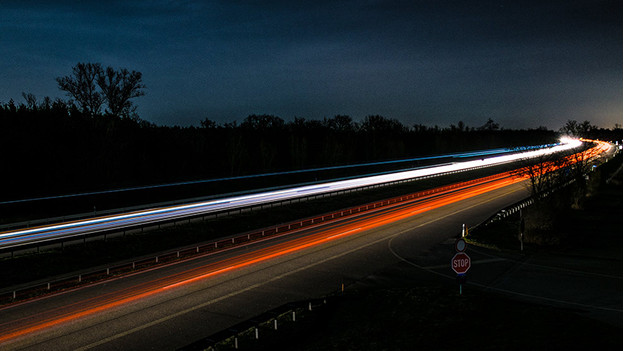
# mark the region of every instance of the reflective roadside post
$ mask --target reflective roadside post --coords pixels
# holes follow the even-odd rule
[[[525,229],[525,220],[524,218],[522,209],[520,209],[520,233],[519,237],[520,241],[520,247],[522,253],[523,251],[523,236]]]

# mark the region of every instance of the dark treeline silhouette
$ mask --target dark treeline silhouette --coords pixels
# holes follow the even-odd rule
[[[502,129],[490,119],[480,127],[468,127],[463,122],[447,127],[417,125],[408,127],[396,120],[373,114],[358,123],[348,116],[341,115],[321,120],[299,118],[289,121],[270,115],[250,115],[242,121],[220,124],[208,119],[201,121],[201,127],[158,126],[136,118],[96,114],[60,99],[52,100],[46,97],[40,104],[32,94],[24,94],[27,103],[16,104],[13,100],[0,105],[0,146],[3,151],[1,196],[2,200],[118,188],[130,186],[222,177],[334,165],[341,165],[492,148],[544,144],[556,141],[558,134],[543,127],[526,130]]]

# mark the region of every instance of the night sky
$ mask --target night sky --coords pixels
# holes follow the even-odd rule
[[[319,119],[345,113],[358,121],[373,113],[397,119],[407,125],[419,124],[444,126],[461,121],[476,128],[491,118],[505,128],[532,128],[543,126],[558,130],[568,119],[587,120],[600,127],[610,128],[622,121],[622,0],[444,1],[238,1],[0,1],[0,104],[12,99],[23,103],[21,92],[30,92],[39,97],[66,97],[56,86],[55,77],[68,75],[77,62],[93,62],[142,72],[147,94],[134,100],[141,118],[162,125],[198,125],[205,117],[221,122],[240,121],[250,114],[273,114],[288,120],[297,117]]]

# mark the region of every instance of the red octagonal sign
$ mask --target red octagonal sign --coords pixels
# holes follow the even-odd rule
[[[455,255],[452,259],[451,266],[451,268],[458,274],[463,274],[467,272],[470,267],[471,263],[470,257],[466,254],[462,252],[456,254]]]

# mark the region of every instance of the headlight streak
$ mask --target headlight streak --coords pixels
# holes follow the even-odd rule
[[[563,151],[575,148],[581,145],[581,140],[569,140],[564,144],[559,144],[555,146],[518,153],[462,162],[427,168],[324,183],[228,198],[127,213],[65,223],[49,225],[28,229],[9,231],[0,234],[0,248],[16,247],[20,245],[101,232],[121,229],[126,226],[135,226],[152,224],[193,215],[201,215],[293,199],[298,197],[316,195],[414,178],[429,176],[442,173],[465,170],[476,167],[491,166]]]

